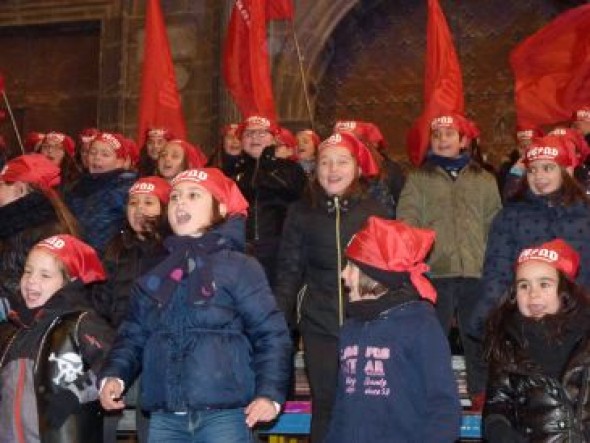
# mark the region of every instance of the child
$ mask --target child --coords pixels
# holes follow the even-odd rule
[[[239,126],[236,122],[222,127],[221,132],[222,139],[220,145],[215,151],[209,159],[207,166],[216,167],[222,170],[226,176],[234,179],[236,175],[236,169],[243,160],[242,149],[240,141],[236,134]]]
[[[73,184],[78,178],[81,172],[75,158],[75,144],[72,138],[62,133],[52,131],[46,134],[39,147],[38,152],[44,155],[61,169],[61,175],[63,180],[62,185],[68,186]]]
[[[580,261],[579,254],[560,238],[540,245],[522,250],[516,262],[515,278],[509,291],[502,302],[489,318],[486,339],[486,349],[490,364],[486,404],[484,410],[484,435],[489,443],[533,442],[590,442],[590,404],[588,398],[588,375],[590,371],[590,300],[588,292],[574,282]]]
[[[444,331],[448,334],[455,314],[465,355],[468,390],[475,410],[482,409],[487,369],[482,358],[481,344],[466,334],[467,323],[480,296],[480,281],[488,232],[493,219],[502,206],[495,178],[472,159],[467,148],[468,139],[472,132],[472,127],[462,115],[450,114],[434,118],[431,123],[430,149],[425,162],[419,169],[410,173],[401,195],[397,212],[398,218],[414,226],[432,229],[437,233],[437,240],[427,262],[431,267],[430,275],[438,294],[435,308]]]
[[[164,259],[166,252],[162,244],[162,238],[169,230],[166,215],[166,207],[168,203],[171,186],[162,178],[153,176],[140,178],[130,189],[127,205],[127,220],[120,234],[115,237],[106,248],[104,259],[109,278],[105,284],[97,285],[93,288],[93,301],[97,311],[116,329],[120,326],[126,313],[132,286],[135,280]],[[147,441],[149,421],[137,404],[137,382],[132,394],[127,395],[129,405],[136,406],[136,426],[138,442],[142,443]],[[114,413],[105,423],[105,443],[116,441],[116,430],[120,417]]]
[[[303,340],[305,364],[312,394],[312,413],[311,442],[321,442],[327,429],[336,390],[338,366],[338,333],[345,317],[346,302],[341,279],[341,271],[343,267],[343,251],[353,234],[359,230],[370,215],[385,216],[386,208],[366,194],[366,178],[375,176],[379,170],[367,147],[349,133],[333,134],[319,146],[316,178],[310,197],[291,205],[286,219],[282,237],[277,268],[278,275],[274,289],[275,295],[292,329],[298,328]]]
[[[8,310],[22,304],[22,298],[18,296],[19,279],[28,253],[34,244],[45,238],[59,233],[78,234],[77,222],[63,202],[55,189],[61,182],[61,170],[42,154],[27,154],[11,159],[0,173],[0,301],[0,322],[4,319]]]
[[[436,292],[423,273],[430,269],[423,262],[434,241],[435,233],[430,230],[413,228],[401,222],[370,217],[365,227],[354,236],[345,251],[349,261],[342,274],[349,293],[348,319],[340,331],[340,363],[338,391],[326,443],[388,442],[449,443],[458,438],[461,419],[461,411],[457,386],[451,366],[451,356],[448,343],[431,304],[436,301]]]
[[[174,138],[173,134],[168,129],[159,127],[151,127],[146,132],[146,140],[145,145],[141,150],[139,164],[139,172],[140,176],[150,176],[155,174],[156,172],[157,161],[166,143]]]
[[[20,283],[20,290],[25,305],[10,313],[10,321],[0,324],[0,443],[26,442],[102,442],[102,419],[97,401],[96,374],[113,335],[108,325],[85,306],[87,286],[106,277],[95,250],[74,237],[62,234],[45,239],[36,244],[28,255]]]
[[[129,151],[128,145],[120,134],[103,132],[92,141],[90,150],[88,171],[82,175],[79,181],[66,195],[66,200],[72,211],[77,217],[82,227],[82,235],[101,255],[108,242],[119,232],[125,221],[125,208],[128,190],[137,178],[137,174],[129,170],[132,166],[132,160],[133,153]]]
[[[530,245],[537,244],[559,237],[571,244],[581,256],[583,263],[590,263],[590,205],[585,192],[572,176],[579,159],[570,148],[565,145],[560,137],[546,136],[537,140],[526,149],[524,156],[526,175],[523,179],[520,190],[515,196],[514,200],[507,204],[497,215],[490,230],[486,251],[483,275],[483,293],[478,302],[471,321],[472,333],[482,335],[486,317],[509,287],[514,277],[512,264],[522,249]],[[590,284],[590,267],[581,267],[577,282],[586,286]]]
[[[321,141],[318,135],[312,129],[308,129],[297,132],[296,137],[297,142],[296,153],[299,163],[305,172],[309,179],[313,179],[316,166],[316,151]]]
[[[185,170],[197,168],[204,166],[207,160],[200,148],[180,139],[176,139],[167,142],[160,154],[157,161],[157,174],[165,179],[169,182],[179,173]]]
[[[171,187],[162,177],[151,176],[138,179],[129,190],[126,213],[126,221],[120,233],[109,244],[106,249],[104,259],[109,278],[106,284],[95,287],[94,298],[96,309],[116,330],[120,325],[126,312],[130,293],[134,280],[142,275],[162,260],[165,252],[161,244],[163,238],[169,231],[166,214],[166,207],[168,203]]]
[[[142,369],[141,404],[150,414],[149,442],[190,441],[243,443],[252,441],[250,428],[260,421],[269,421],[275,418],[285,397],[291,359],[290,339],[284,319],[277,307],[261,267],[254,259],[238,252],[244,248],[244,218],[248,205],[233,181],[214,168],[183,171],[173,180],[168,211],[169,222],[175,235],[165,241],[171,255],[138,280],[133,289],[128,312],[119,330],[118,336],[100,376],[102,380],[101,401],[106,410],[121,409],[125,404],[120,398],[124,388],[132,383],[138,372]]]
[[[92,142],[101,132],[96,128],[89,127],[82,130],[79,135],[79,147],[77,153],[78,160],[84,170],[87,171],[88,167],[90,147]]]
[[[249,250],[262,264],[271,285],[275,282],[277,257],[283,224],[289,204],[299,199],[302,195],[307,182],[304,171],[296,162],[276,157],[276,137],[279,133],[279,128],[276,123],[263,116],[250,116],[242,123],[238,131],[244,153],[243,160],[237,167],[234,179],[249,203],[249,209],[246,234]]]

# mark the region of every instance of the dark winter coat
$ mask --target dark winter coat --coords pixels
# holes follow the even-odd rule
[[[257,160],[244,154],[241,161],[236,164],[233,178],[239,186],[240,190],[249,203],[246,234],[247,241],[253,246],[253,253],[258,258],[275,257],[281,234],[283,224],[289,204],[299,199],[303,192],[307,181],[305,173],[298,163],[288,160],[274,157],[274,147],[267,147]]]
[[[107,281],[93,286],[92,295],[93,305],[96,311],[115,328],[119,327],[127,311],[132,288],[137,278],[146,273],[160,262],[166,256],[166,251],[159,241],[149,239],[141,241],[134,236],[130,239],[121,240],[117,237],[117,241],[123,241],[118,257],[112,257],[104,261],[108,277]]]
[[[377,442],[406,443],[450,443],[458,439],[461,421],[461,410],[456,383],[451,365],[451,355],[448,343],[432,307],[428,302],[416,300],[406,302],[384,311],[372,320],[348,319],[342,328],[340,336],[340,364],[338,389],[329,430],[325,443],[354,443]]]
[[[134,287],[127,314],[100,377],[118,377],[128,386],[142,367],[141,402],[144,409],[151,411],[177,412],[245,407],[256,397],[266,397],[279,403],[285,400],[291,362],[291,347],[289,334],[282,314],[277,307],[261,267],[254,259],[237,251],[244,248],[244,223],[242,217],[231,219],[215,229],[192,241],[204,245],[214,239],[220,248],[203,259],[197,259],[196,268],[187,262],[188,274],[176,284],[171,283],[172,275],[160,275],[163,263],[140,278]],[[187,287],[193,272],[200,272],[209,266],[215,289],[213,295],[204,300],[200,288]],[[162,288],[171,288],[170,284],[175,285],[169,300],[162,300]]]
[[[489,233],[483,271],[483,284],[484,290],[481,300],[477,306],[471,324],[471,332],[475,335],[481,335],[484,323],[490,310],[497,305],[499,300],[511,285],[514,275],[514,264],[521,250],[531,246],[535,246],[556,238],[562,238],[572,246],[580,255],[582,265],[576,281],[585,286],[590,286],[590,267],[583,264],[590,263],[590,206],[582,201],[569,206],[551,205],[546,197],[537,196],[529,191],[523,200],[509,203],[498,213],[493,222]]]
[[[25,325],[15,311],[11,312],[10,321],[0,324],[0,443],[13,443],[18,441],[52,443],[73,442],[102,442],[102,425],[96,383],[96,375],[114,335],[110,327],[94,313],[79,306],[78,300],[86,298],[85,289],[80,281],[70,283],[55,294],[36,315],[31,324]],[[78,411],[73,411],[59,429],[48,427],[47,416],[55,395],[60,396],[66,390],[74,394],[80,405]]]
[[[316,205],[307,199],[295,203],[290,207],[283,231],[277,267],[277,279],[274,289],[275,296],[289,323],[293,328],[298,322],[300,330],[337,337],[345,312],[346,298],[341,278],[341,271],[346,263],[344,251],[352,236],[362,228],[368,217],[372,215],[387,218],[385,208],[378,202],[369,197],[354,196],[349,198],[329,197],[318,191]]]
[[[122,228],[126,219],[126,206],[128,195],[128,191],[137,178],[137,173],[118,169],[110,172],[98,174],[85,173],[66,196],[66,203],[79,221],[82,231],[82,238],[102,255],[107,244]]]
[[[65,232],[65,228],[60,223],[49,199],[39,192],[33,192],[19,199],[0,208],[0,298],[4,299],[13,309],[22,304],[19,285],[26,259],[31,247],[40,241],[53,235]],[[0,305],[0,321],[5,317],[7,312]]]
[[[490,366],[486,403],[483,413],[486,435],[490,443],[505,443],[509,441],[525,441],[536,443],[581,443],[590,441],[590,328],[587,315],[585,321],[577,326],[583,331],[575,337],[576,341],[572,343],[574,350],[567,359],[561,377],[550,376],[537,362],[532,360],[525,338],[517,321],[511,321],[502,327],[505,337],[504,342],[509,354],[506,361],[493,361]],[[553,354],[546,358],[560,358]]]

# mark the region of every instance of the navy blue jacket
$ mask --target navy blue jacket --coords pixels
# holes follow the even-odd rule
[[[128,387],[143,366],[141,404],[145,410],[173,412],[245,407],[256,397],[266,397],[281,404],[285,400],[291,364],[291,342],[283,315],[278,309],[262,269],[256,260],[236,250],[244,247],[244,218],[234,218],[202,237],[219,234],[232,241],[227,248],[214,252],[209,256],[216,293],[206,302],[188,302],[190,289],[183,278],[167,304],[159,303],[155,296],[136,284],[133,290],[127,314],[99,378],[119,377]],[[147,281],[148,286],[160,277],[151,274],[157,267],[139,280]]]
[[[489,312],[497,305],[503,294],[507,292],[514,279],[514,264],[521,250],[531,246],[536,246],[555,238],[562,238],[580,253],[581,265],[577,282],[587,286],[590,286],[590,267],[586,265],[590,262],[590,206],[582,201],[569,206],[550,205],[548,199],[528,192],[523,200],[508,203],[496,216],[489,233],[483,271],[483,281],[484,295],[476,307],[471,324],[472,335],[480,336],[483,332],[483,326]]]
[[[371,322],[348,318],[341,330],[340,341],[340,365],[338,390],[328,434],[323,443],[353,443],[376,442],[405,443],[449,443],[458,438],[461,424],[461,410],[456,383],[451,366],[451,355],[448,343],[434,312],[432,305],[424,301],[410,301],[383,312]]]
[[[66,196],[66,203],[79,222],[82,229],[83,239],[102,254],[107,244],[122,228],[126,219],[126,206],[129,189],[137,178],[137,173],[118,169],[113,171],[99,174],[85,173]]]

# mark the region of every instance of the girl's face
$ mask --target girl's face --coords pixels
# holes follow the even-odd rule
[[[209,191],[200,185],[192,182],[180,182],[172,190],[168,207],[168,218],[172,230],[176,235],[183,236],[193,236],[201,234],[213,223],[213,196]]]
[[[530,163],[527,169],[527,180],[529,187],[534,194],[539,195],[548,195],[560,189],[563,183],[562,168],[556,163],[549,160],[537,160]]]
[[[233,156],[236,156],[240,154],[242,150],[242,147],[240,141],[235,134],[235,130],[232,130],[225,135],[223,139],[223,148],[226,154]]]
[[[539,319],[548,314],[556,314],[560,308],[560,300],[558,295],[559,277],[558,271],[553,267],[546,263],[534,260],[519,265],[516,271],[516,299],[519,310],[523,316]]]
[[[161,213],[162,209],[160,201],[156,196],[149,194],[134,194],[129,196],[127,207],[127,219],[134,232],[140,237],[145,230],[145,223],[146,219],[152,219],[159,216]]]
[[[461,137],[458,131],[453,128],[442,128],[432,130],[430,137],[431,148],[433,153],[442,157],[455,158],[459,156],[465,143],[464,137]]]
[[[343,147],[335,146],[332,146],[322,149],[319,155],[317,165],[317,175],[318,181],[321,186],[328,195],[342,196],[347,191],[354,181],[359,175],[359,169],[355,159],[349,150]]]
[[[64,147],[59,143],[55,143],[43,142],[40,147],[40,153],[47,157],[52,163],[59,167],[60,166],[65,155]]]
[[[67,283],[64,274],[61,262],[51,254],[37,248],[33,248],[29,254],[26,261],[23,274],[20,283],[21,293],[26,305],[30,309],[37,308],[45,305],[50,298]]]
[[[167,142],[165,138],[161,136],[148,136],[146,143],[147,151],[148,155],[155,161],[157,161],[159,157],[162,150]]]
[[[167,143],[163,150],[161,152],[157,164],[158,173],[164,178],[169,181],[173,179],[176,175],[184,170],[184,149],[177,143]]]
[[[315,147],[313,143],[312,137],[306,133],[301,132],[296,135],[297,141],[297,150],[298,156],[300,160],[312,160],[315,156]]]
[[[12,183],[7,183],[0,180],[0,207],[2,207],[17,200],[26,195],[26,185],[22,183],[18,182]]]
[[[357,301],[361,299],[359,288],[360,273],[360,269],[353,262],[349,262],[346,266],[342,271],[341,276],[347,289],[349,290],[348,295],[350,301],[353,302]]]
[[[90,173],[104,173],[112,171],[116,169],[123,168],[125,165],[125,159],[119,158],[112,147],[107,143],[100,141],[92,141],[89,153],[88,169]]]

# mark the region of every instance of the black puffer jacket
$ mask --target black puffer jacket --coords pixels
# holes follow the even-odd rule
[[[126,235],[121,239],[118,235],[112,242],[121,242],[119,250],[116,255],[110,254],[112,245],[107,248],[104,261],[108,276],[108,281],[93,286],[92,291],[93,308],[115,328],[119,327],[126,313],[132,287],[136,279],[147,272],[153,267],[161,262],[167,253],[161,242],[152,239],[143,241],[138,240],[135,236]]]
[[[386,207],[369,197],[356,197],[340,199],[336,197],[329,197],[316,190],[317,205],[306,199],[295,203],[290,207],[285,223],[279,254],[276,283],[274,288],[275,296],[289,323],[293,328],[298,321],[300,329],[319,334],[338,336],[340,326],[345,315],[344,309],[346,298],[341,280],[341,270],[345,264],[344,250],[352,237],[364,224],[367,218],[372,215],[386,218]]]
[[[548,346],[544,356],[542,348],[538,346],[540,358],[532,360],[521,325],[515,314],[505,325],[505,343],[509,356],[508,361],[491,363],[488,384],[486,404],[483,412],[487,442],[492,443],[500,443],[525,441],[539,443],[555,443],[559,442],[578,443],[590,441],[590,322],[587,312],[576,324],[577,331],[570,331],[564,339],[564,347],[573,349],[568,357],[559,355],[563,348],[557,347],[552,349]],[[564,363],[561,378],[549,375],[547,367],[559,367],[559,359]],[[538,360],[544,360],[543,368]]]
[[[0,298],[7,300],[12,308],[16,308],[21,301],[19,284],[23,269],[28,253],[32,246],[41,240],[56,234],[66,232],[60,223],[49,199],[39,192],[33,192],[19,199],[0,208]],[[0,320],[4,317],[0,311]]]

